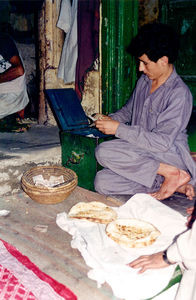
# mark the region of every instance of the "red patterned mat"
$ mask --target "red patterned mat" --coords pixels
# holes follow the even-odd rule
[[[20,253],[17,249],[10,245],[6,242],[0,239],[0,300],[39,300],[77,300],[77,297],[65,286],[44,273],[25,256]]]

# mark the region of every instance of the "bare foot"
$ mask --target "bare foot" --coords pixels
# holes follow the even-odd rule
[[[158,171],[157,174],[163,175],[165,179],[160,189],[156,192],[149,194],[154,197],[158,200],[163,200],[169,197],[180,187],[187,184],[190,180],[190,176],[186,171],[182,170],[170,165],[164,164],[161,163]]]
[[[192,184],[185,184],[181,186],[176,190],[177,192],[185,194],[189,200],[193,200],[193,198],[195,195],[195,193],[194,188]]]

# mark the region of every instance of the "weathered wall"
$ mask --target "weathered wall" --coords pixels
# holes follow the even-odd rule
[[[56,76],[58,65],[60,55],[62,47],[62,41],[63,37],[61,32],[56,28],[56,24],[57,14],[59,10],[60,2],[59,0],[52,1],[50,0],[45,0],[39,15],[38,24],[38,29],[39,51],[39,73],[40,77],[39,96],[39,123],[43,124],[51,121],[54,122],[52,113],[46,100],[44,90],[50,88],[55,88],[58,86],[57,81],[57,76]]]
[[[37,72],[36,71],[36,60],[35,43],[26,43],[28,44],[16,42],[17,46],[18,49],[22,57],[25,69],[26,77],[27,88],[30,102],[30,105],[28,105],[27,116],[30,116],[34,118],[37,118],[38,112],[39,99],[38,98],[38,89],[36,77]]]
[[[93,70],[95,71],[90,71],[87,75],[85,82],[84,89],[84,91],[82,99],[82,104],[83,108],[87,115],[91,115],[94,113],[100,112],[100,74],[98,70]]]

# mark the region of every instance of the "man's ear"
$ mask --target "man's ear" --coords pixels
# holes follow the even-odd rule
[[[163,65],[167,65],[169,62],[169,60],[167,56],[164,56],[160,58],[161,63],[163,63]]]

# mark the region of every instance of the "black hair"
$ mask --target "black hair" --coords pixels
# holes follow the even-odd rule
[[[173,28],[168,25],[160,23],[149,23],[142,26],[139,31],[137,35],[132,39],[131,43],[127,49],[129,53],[138,58],[144,54],[146,54],[151,61],[157,62],[158,59],[164,56],[168,56],[169,63],[173,63],[177,59],[179,47],[179,38],[177,33],[173,29]]]

